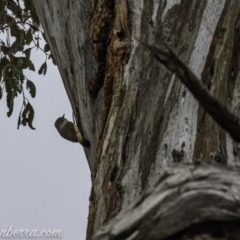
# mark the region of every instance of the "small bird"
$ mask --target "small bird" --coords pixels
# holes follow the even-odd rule
[[[64,139],[74,142],[78,142],[85,148],[90,148],[90,142],[82,136],[79,130],[78,126],[73,123],[69,121],[64,117],[66,115],[64,114],[63,116],[58,118],[55,122],[55,126],[59,133]]]

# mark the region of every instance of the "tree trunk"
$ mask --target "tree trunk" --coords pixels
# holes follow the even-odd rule
[[[145,194],[140,198],[129,208],[123,211],[108,223],[94,238],[94,240],[156,240],[162,239],[169,240],[231,240],[239,239],[240,233],[239,227],[240,211],[240,189],[239,185],[240,179],[239,170],[235,171],[218,166],[203,164],[196,166],[177,166],[177,168],[166,169],[165,173],[160,177],[155,188],[147,194]]]
[[[137,38],[154,44],[166,43],[175,53],[201,80],[212,94],[231,109],[237,116],[239,112],[239,61],[240,1],[222,0],[167,0],[137,0],[133,1],[121,0],[94,0],[90,2],[84,0],[72,1],[41,1],[33,0],[37,12],[57,63],[78,124],[83,134],[91,143],[91,148],[85,151],[91,171],[93,188],[91,195],[87,239],[91,238],[105,223],[139,197],[143,192],[152,193],[154,186],[166,168],[173,163],[217,162],[234,166],[238,165],[240,156],[239,146],[205,111],[181,82],[177,80],[175,74],[168,70],[152,57],[149,51],[138,42]],[[204,216],[201,221],[189,221],[190,225],[182,224],[183,228],[173,228],[172,234],[198,223],[204,223]],[[168,210],[177,213],[179,207],[174,204]],[[189,169],[179,168],[180,173],[188,173]],[[208,217],[206,221],[220,220],[220,218]],[[210,206],[217,198],[213,198],[206,202]],[[159,239],[170,235],[159,234]],[[174,198],[167,198],[169,205]],[[212,210],[217,215],[218,207]],[[170,227],[167,223],[160,228]],[[176,168],[176,176],[180,177]],[[183,212],[192,216],[188,211]],[[210,183],[209,188],[214,188]],[[195,181],[190,177],[190,181]]]

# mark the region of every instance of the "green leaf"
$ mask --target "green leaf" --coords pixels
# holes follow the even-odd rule
[[[17,62],[17,66],[21,69],[27,69],[29,66],[29,59],[28,59],[25,57],[20,57]]]
[[[10,117],[12,115],[14,103],[14,98],[15,94],[13,90],[11,84],[12,86],[11,81],[14,79],[6,79],[5,82],[5,87],[7,94],[6,98],[7,102],[7,106],[9,110],[7,113],[7,116]]]
[[[19,39],[16,39],[13,43],[10,48],[11,53],[15,53],[19,51],[20,51],[21,48]]]
[[[25,11],[28,10],[30,10],[32,5],[31,4],[31,0],[26,0],[23,2],[25,7]]]
[[[25,58],[19,58],[17,61],[16,67],[19,69],[21,69],[24,67],[24,62],[26,61]],[[20,70],[17,71],[19,72]]]
[[[29,69],[30,70],[35,71],[35,67],[31,60],[30,59],[28,63]]]
[[[51,58],[54,65],[56,65],[56,62],[53,56],[53,54],[49,54],[48,60],[49,59]]]
[[[24,46],[25,36],[25,32],[22,30],[21,29],[19,41],[20,43],[19,42],[20,47],[22,50],[23,52]]]
[[[14,61],[14,64],[11,64],[12,69],[13,67],[14,74],[18,74],[22,72],[22,69],[29,67],[27,66],[29,65],[25,66],[26,64],[26,58],[24,57],[19,57],[17,58],[16,58],[12,61]]]
[[[0,85],[0,99],[2,99],[3,93],[2,87]]]
[[[47,70],[47,65],[45,61],[40,68],[38,72],[39,75],[43,74],[44,75],[45,75]]]
[[[34,115],[34,110],[30,103],[28,103],[26,108],[28,108],[28,125],[32,130],[36,130],[35,129],[32,124],[33,123]]]
[[[0,61],[0,69],[2,69],[6,67],[10,62],[6,57],[3,57]]]
[[[21,93],[22,87],[23,86],[19,86],[24,82],[25,77],[23,73],[23,70],[20,68],[16,66],[13,66],[14,75],[15,79],[15,84],[17,88],[17,90],[20,94]],[[18,89],[20,88],[21,90]]]
[[[1,65],[1,61],[0,64],[0,83],[1,83],[3,71],[3,69]]]
[[[27,56],[25,57],[29,59],[30,57],[32,48],[28,48],[23,51],[23,53]]]
[[[11,36],[18,38],[20,35],[21,30],[20,30],[18,26],[14,24],[15,25],[12,25],[11,29],[10,27],[10,32]]]
[[[19,57],[17,63],[17,65],[15,65],[19,68],[17,69],[27,69],[27,68],[33,71],[35,71],[35,68],[31,60],[26,57]]]
[[[16,93],[17,96],[17,93],[21,94],[22,92],[22,84],[19,80],[18,82]]]
[[[26,105],[22,113],[22,114],[21,118],[22,116],[21,124],[24,126],[26,126],[27,120],[27,110]]]
[[[28,79],[26,84],[27,90],[29,90],[29,92],[32,98],[35,98],[36,94],[36,88],[33,82],[29,80]]]
[[[17,130],[18,129],[19,129],[21,122],[21,111],[18,118]]]
[[[23,82],[25,78],[24,74],[22,73],[24,72],[21,72],[18,77],[19,80],[23,83]]]
[[[0,5],[0,22],[4,22],[4,21],[6,17],[6,11],[5,7],[6,5],[3,1]]]
[[[15,19],[9,15],[6,15],[5,21],[9,26],[13,26],[11,25],[16,24]]]
[[[33,38],[32,31],[30,27],[25,35],[25,40],[27,45],[28,45],[32,42]]]
[[[32,125],[32,124],[34,117],[34,110],[30,103],[28,102],[26,106],[25,107],[24,111],[22,113],[22,120],[21,122],[23,126],[27,126],[26,125],[28,122],[28,126],[33,130],[35,130],[35,129]]]
[[[6,78],[11,78],[13,74],[12,67],[12,65],[8,65],[4,68],[4,72],[3,76],[4,80]]]
[[[2,45],[1,50],[3,53],[3,54],[7,55],[9,53],[10,49],[9,47],[3,46]]]
[[[50,47],[49,44],[45,44],[44,48],[44,52],[46,52],[50,51]]]

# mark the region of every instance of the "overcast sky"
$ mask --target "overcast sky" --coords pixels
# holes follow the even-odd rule
[[[12,225],[14,229],[22,228],[43,230],[44,229],[60,229],[64,232],[61,239],[74,240],[78,239],[82,240],[85,239],[86,233],[87,219],[89,203],[88,199],[90,194],[90,174],[86,158],[81,145],[77,143],[72,143],[61,138],[54,125],[55,120],[65,113],[68,120],[72,119],[72,111],[61,79],[57,67],[48,62],[47,74],[43,76],[38,75],[37,72],[27,72],[26,76],[35,83],[37,90],[36,99],[28,97],[35,110],[35,118],[33,124],[36,130],[32,130],[27,127],[20,126],[20,130],[17,130],[17,121],[22,102],[22,95],[15,100],[13,116],[7,118],[6,95],[0,100],[0,116],[1,122],[0,129],[1,133],[0,142],[0,187],[1,191],[0,200],[0,229],[7,229]],[[31,56],[37,71],[44,61],[45,57],[39,50]],[[19,238],[7,238],[10,239],[21,239]],[[40,238],[43,239],[54,239],[52,238]]]

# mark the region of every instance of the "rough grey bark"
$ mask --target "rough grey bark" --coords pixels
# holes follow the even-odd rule
[[[229,106],[237,116],[239,112],[239,87],[240,83],[239,72],[239,22],[240,2],[228,0],[167,0],[138,0],[134,1],[120,0],[92,0],[91,4],[87,1],[80,0],[76,1],[41,1],[33,0],[36,9],[57,63],[74,112],[84,136],[91,141],[91,148],[85,151],[91,169],[93,186],[90,201],[90,208],[88,230],[88,240],[105,223],[113,216],[124,209],[145,191],[150,192],[166,167],[175,162],[192,163],[196,160],[203,161],[218,162],[234,166],[238,165],[240,157],[239,146],[212,119],[198,103],[191,94],[179,81],[175,81],[176,76],[158,63],[144,47],[139,44],[136,37],[152,43],[167,43],[181,59],[202,81],[213,95]]]
[[[147,194],[144,194],[127,209],[121,212],[118,216],[113,219],[100,231],[96,235],[93,240],[105,240],[109,239],[114,240],[155,240],[164,239],[173,236],[173,239],[194,239],[193,236],[199,235],[188,229],[191,226],[197,225],[202,235],[208,235],[208,238],[197,238],[200,239],[215,239],[214,234],[219,239],[239,239],[239,235],[240,213],[240,171],[229,169],[216,165],[203,164],[194,166],[185,166],[177,165],[171,168],[167,168],[158,181],[154,189]],[[217,225],[217,229],[212,228],[210,232],[207,227],[210,223],[212,226]],[[199,225],[203,223],[207,223],[202,230]],[[231,225],[231,230],[228,226]]]

